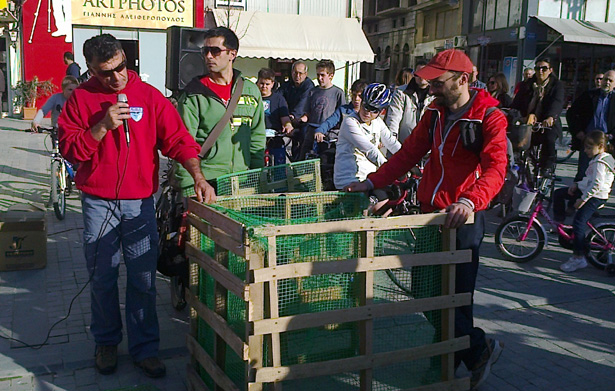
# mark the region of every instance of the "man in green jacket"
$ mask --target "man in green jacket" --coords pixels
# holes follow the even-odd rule
[[[201,162],[202,171],[208,181],[230,173],[263,167],[266,142],[265,118],[260,91],[254,83],[243,78],[238,70],[233,69],[233,62],[237,55],[239,44],[239,40],[233,31],[223,26],[206,31],[202,52],[206,66],[209,71],[208,75],[195,77],[186,87],[178,102],[178,109],[183,120],[190,133],[200,144],[204,142],[223,115],[234,91],[238,77],[244,79],[242,94],[231,119]],[[188,189],[192,186],[192,178],[184,168],[178,165],[176,172],[177,179],[182,189]]]

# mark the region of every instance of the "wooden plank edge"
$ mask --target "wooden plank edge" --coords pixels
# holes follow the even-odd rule
[[[220,336],[226,343],[238,356],[244,360],[248,360],[248,346],[228,325],[224,319],[198,300],[190,291],[186,291],[186,300],[191,307],[195,309],[200,318],[208,324],[218,336]]]
[[[388,269],[405,268],[416,266],[437,265],[442,265],[456,263],[464,263],[471,262],[471,250],[466,250],[449,251],[415,254],[408,254],[372,257],[365,257],[335,261],[315,262],[306,262],[275,266],[254,270],[252,283],[259,283],[291,278],[298,278],[324,274],[347,273],[372,271]]]
[[[189,224],[202,234],[208,237],[217,244],[229,251],[243,258],[246,258],[247,250],[247,246],[244,242],[244,238],[233,238],[223,231],[209,224],[204,222],[197,216],[191,213],[187,215]]]
[[[447,213],[430,213],[425,214],[402,216],[398,216],[386,218],[369,218],[353,220],[339,220],[327,222],[292,225],[285,225],[261,227],[254,228],[254,232],[258,235],[264,236],[324,233],[341,232],[372,231],[376,231],[396,229],[415,228],[431,225],[443,225],[446,219]],[[467,225],[473,223],[474,218],[472,213],[466,222]]]
[[[245,227],[244,225],[225,215],[207,205],[200,203],[193,198],[189,198],[188,205],[188,211],[207,221],[214,226],[225,232],[232,237],[244,237],[245,233]]]
[[[189,387],[189,391],[211,391],[204,382],[191,364],[187,364],[186,369],[187,378],[187,382]]]
[[[331,324],[354,322],[378,318],[436,310],[446,310],[471,304],[471,293],[460,293],[451,295],[428,298],[406,300],[402,302],[374,304],[346,309],[295,315],[271,319],[256,320],[251,323],[253,335],[263,335],[323,326]]]
[[[246,284],[239,278],[233,274],[227,269],[218,263],[210,256],[194,246],[191,242],[187,242],[185,248],[186,256],[192,261],[196,263],[205,271],[226,289],[245,301],[248,301],[248,285]]]
[[[235,384],[217,365],[215,362],[199,344],[196,339],[189,335],[187,335],[187,348],[190,353],[199,363],[203,368],[211,377],[215,383],[225,391],[239,391],[238,387]]]
[[[470,377],[465,377],[452,380],[435,383],[429,385],[421,386],[409,389],[408,388],[401,391],[466,391],[470,389]]]
[[[375,354],[368,356],[358,356],[349,358],[325,361],[306,364],[300,364],[282,367],[269,367],[256,369],[255,380],[258,383],[266,383],[313,377],[315,373],[319,376],[332,375],[347,372],[356,372],[362,370],[384,366],[392,365],[401,362],[410,361],[455,352],[469,347],[469,337],[465,336],[447,341],[400,350]]]

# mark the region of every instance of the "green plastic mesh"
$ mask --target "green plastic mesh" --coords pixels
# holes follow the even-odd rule
[[[320,173],[320,159],[314,159],[294,163],[256,169],[221,176],[216,179],[217,187],[217,195],[222,196],[229,196],[248,195],[268,193],[293,192],[317,192],[322,190],[321,182],[319,177]]]
[[[300,194],[223,197],[212,207],[247,226],[251,245],[257,245],[264,249],[266,263],[268,258],[267,238],[258,236],[256,228],[271,226],[306,224],[329,221],[361,219],[368,202],[362,194],[328,192]],[[360,294],[358,273],[340,273],[278,280],[278,297],[279,316],[285,316],[358,307]],[[358,322],[349,322],[280,333],[281,362],[284,366],[353,357],[359,355],[359,341]],[[362,256],[364,236],[359,232],[304,234],[276,236],[276,261],[278,265],[295,263],[343,260]],[[440,311],[420,313],[374,319],[373,351],[379,353],[426,345],[441,341]],[[421,266],[410,269],[394,269],[374,272],[374,303],[382,303],[403,301],[413,298],[435,297],[441,294],[441,266]],[[438,226],[428,226],[419,228],[378,231],[375,236],[375,256],[433,252],[441,250],[442,244]],[[439,381],[440,356],[375,370],[373,385],[376,390],[406,390],[411,384],[424,385]],[[282,382],[292,390],[313,389],[317,386],[324,390],[353,389],[358,387],[358,374],[347,374]],[[241,337],[245,339],[247,307],[245,302],[229,292],[227,296],[227,309],[224,316],[232,329]],[[246,365],[228,348],[224,371],[240,389],[246,390]],[[200,270],[199,286],[201,301],[215,311],[213,278]],[[198,341],[212,357],[216,334],[199,318]],[[229,271],[245,281],[247,265],[245,260],[227,251]],[[212,257],[216,256],[215,245],[207,236],[191,237],[192,243],[200,243],[201,249]],[[265,366],[272,366],[270,339],[265,338],[263,349]],[[212,380],[201,370],[206,385],[213,389]]]

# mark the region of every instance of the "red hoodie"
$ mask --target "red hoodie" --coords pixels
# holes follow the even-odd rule
[[[176,109],[157,89],[141,81],[138,75],[132,71],[128,71],[128,81],[126,87],[120,93],[126,94],[131,108],[131,117],[128,121],[130,133],[130,148],[127,147],[123,126],[108,132],[102,140],[98,141],[92,137],[90,129],[103,119],[109,107],[118,101],[118,92],[107,91],[95,77],[80,85],[73,93],[66,103],[58,121],[60,150],[63,155],[68,161],[80,164],[75,179],[78,188],[87,194],[106,199],[140,199],[149,197],[157,191],[159,184],[159,150],[165,155],[181,163],[190,158],[197,158],[201,148],[185,127]]]
[[[504,181],[507,163],[506,118],[501,111],[494,111],[483,121],[487,108],[496,106],[500,103],[483,90],[478,90],[472,104],[467,111],[451,128],[448,135],[443,135],[445,108],[432,103],[427,109],[420,122],[404,142],[402,148],[374,173],[367,176],[376,188],[383,188],[413,168],[431,149],[431,156],[425,167],[424,174],[419,185],[417,196],[423,212],[432,212],[446,207],[462,198],[467,198],[473,202],[477,211],[486,209],[489,202],[500,190]],[[460,137],[459,126],[460,121],[483,122],[482,127],[484,142],[480,157],[475,153],[464,148]],[[429,134],[432,115],[439,115],[431,144]]]

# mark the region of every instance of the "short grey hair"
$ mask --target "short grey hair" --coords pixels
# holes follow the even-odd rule
[[[300,60],[296,61],[292,64],[292,70],[295,70],[296,66],[299,65],[304,65],[306,73],[308,70],[308,66],[304,61]]]

